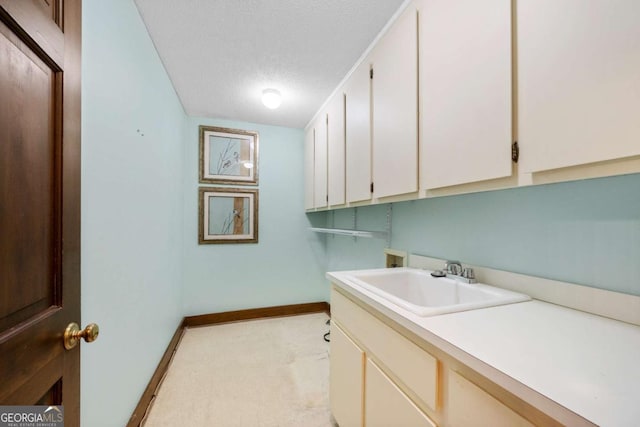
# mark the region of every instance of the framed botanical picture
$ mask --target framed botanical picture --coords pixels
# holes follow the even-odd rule
[[[259,137],[257,132],[209,126],[199,126],[200,141],[199,168],[200,176],[198,180],[202,183],[258,185],[258,159]]]
[[[219,187],[200,187],[198,192],[199,198],[199,244],[250,243],[258,243],[258,189]]]

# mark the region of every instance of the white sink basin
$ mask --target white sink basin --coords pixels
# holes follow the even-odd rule
[[[407,268],[372,270],[352,273],[349,277],[354,283],[399,306],[421,316],[430,316],[514,303],[530,300],[529,296],[480,283],[474,284],[468,284],[449,278],[435,278],[430,275],[431,271]]]

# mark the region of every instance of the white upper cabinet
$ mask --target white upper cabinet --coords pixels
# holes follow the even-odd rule
[[[327,124],[328,174],[327,180],[328,190],[328,202],[329,206],[341,205],[345,203],[345,123],[344,94],[340,89],[333,97],[329,103],[327,116],[328,116]]]
[[[372,133],[373,167],[372,171],[374,187],[373,196],[377,198],[414,192],[418,190],[418,178],[417,103],[417,11],[411,4],[380,40],[372,52],[372,102],[373,114]]]
[[[420,159],[421,169],[420,188],[429,189],[512,176],[511,148],[512,138],[512,61],[511,0],[426,0],[420,2],[420,50],[421,132]]]
[[[304,150],[305,186],[305,209],[310,209],[314,208],[314,162],[315,158],[314,147],[314,129],[312,127],[305,132]]]
[[[372,181],[371,172],[371,116],[370,91],[371,87],[370,70],[370,61],[364,60],[345,83],[346,135],[346,196],[347,202],[353,202],[371,199],[370,185]]]
[[[378,40],[368,55],[319,115],[306,138],[306,209],[312,209],[388,201],[609,175],[640,172],[640,0],[482,0],[413,0]],[[521,151],[516,168],[511,158],[511,145],[516,140]]]
[[[314,208],[326,207],[328,202],[327,183],[327,115],[324,111],[316,120],[314,127],[315,138],[314,139],[314,190]]]
[[[524,172],[535,172],[640,155],[640,2],[636,0],[519,0],[517,7],[519,110],[519,141],[521,148],[521,166]]]

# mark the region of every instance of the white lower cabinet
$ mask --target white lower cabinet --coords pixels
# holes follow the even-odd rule
[[[483,390],[454,371],[449,371],[448,392],[449,418],[449,425],[453,426],[468,427],[483,427],[489,425],[493,427],[529,427],[534,425],[501,403]]]
[[[534,425],[486,391],[468,380],[457,372],[459,364],[448,356],[438,359],[384,321],[334,288],[331,294],[331,309],[332,317],[330,363],[330,392],[331,410],[340,427],[360,426],[373,427],[421,427],[425,426],[460,427],[490,426],[495,427],[528,427]],[[504,391],[495,390],[498,395]]]
[[[392,381],[376,364],[367,358],[366,365],[365,388],[365,414],[364,418],[366,426],[377,427],[401,426],[434,427],[437,425],[427,417]]]
[[[339,293],[334,290],[331,297],[332,317],[330,360],[330,392],[331,410],[340,427],[359,426],[396,426],[419,427],[436,425],[425,412],[434,411],[437,406],[437,360],[429,354]]]
[[[364,379],[364,352],[333,322],[331,328],[330,357],[330,402],[332,414],[341,427],[363,426],[363,391],[362,386]]]

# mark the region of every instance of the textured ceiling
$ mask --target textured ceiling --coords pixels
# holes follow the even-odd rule
[[[231,119],[298,128],[303,128],[404,1],[401,0],[134,0],[188,115]],[[262,90],[270,86],[281,91],[284,99],[278,110],[268,110],[260,101]]]

